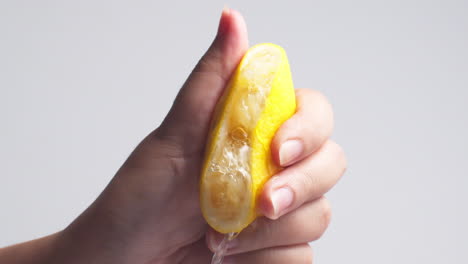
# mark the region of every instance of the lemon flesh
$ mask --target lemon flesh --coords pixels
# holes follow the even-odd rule
[[[267,43],[257,45],[249,49],[237,67],[216,107],[209,136],[200,182],[200,202],[203,215],[207,222],[212,228],[221,233],[239,232],[250,224],[258,215],[256,207],[258,196],[264,183],[274,174],[281,169],[272,161],[270,145],[275,133],[282,123],[294,114],[296,108],[295,95],[289,65],[285,51],[279,46]]]

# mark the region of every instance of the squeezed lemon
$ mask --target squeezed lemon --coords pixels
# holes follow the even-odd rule
[[[273,137],[280,125],[294,114],[296,108],[295,95],[288,61],[285,51],[278,45],[267,43],[254,46],[248,50],[236,69],[216,107],[207,145],[200,183],[200,202],[203,215],[207,222],[212,228],[221,233],[239,232],[250,224],[258,215],[257,208],[257,199],[263,185],[270,177],[281,169],[272,161],[270,146]]]

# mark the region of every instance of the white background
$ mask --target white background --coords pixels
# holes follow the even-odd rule
[[[226,1],[227,5],[242,11],[248,23],[251,43],[272,42],[282,45],[288,53],[296,86],[318,89],[327,95],[335,108],[336,128],[333,138],[343,146],[349,158],[349,170],[342,180],[328,195],[334,210],[332,224],[322,239],[313,243],[317,263],[426,263],[468,263],[468,205],[468,139],[468,2],[451,0],[333,1],[271,1]],[[213,38],[224,3],[219,1],[16,1],[0,0],[0,246],[35,238],[62,229],[94,200],[138,142],[161,122],[182,83]]]

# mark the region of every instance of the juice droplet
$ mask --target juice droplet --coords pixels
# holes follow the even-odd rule
[[[226,254],[229,247],[229,242],[235,238],[238,234],[239,233],[227,233],[229,234],[225,234],[223,239],[216,250],[212,258],[211,264],[222,264],[225,254]]]

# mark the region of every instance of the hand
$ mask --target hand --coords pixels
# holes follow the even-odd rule
[[[107,187],[94,203],[68,227],[57,235],[54,259],[57,263],[209,263],[212,253],[219,243],[219,234],[209,229],[200,212],[198,185],[209,123],[215,105],[231,74],[248,48],[246,26],[239,12],[226,9],[222,14],[217,36],[180,91],[171,110],[160,127],[148,135],[139,145],[120,169]],[[244,231],[231,243],[225,263],[311,263],[312,254],[307,242],[317,239],[323,234],[330,220],[330,207],[323,196],[338,180],[343,173],[346,165],[344,154],[339,146],[328,139],[332,131],[333,121],[331,106],[319,92],[299,88],[296,92],[298,106],[297,113],[281,126],[272,142],[272,154],[276,162],[287,168],[267,182],[260,198],[260,210],[265,215]]]

